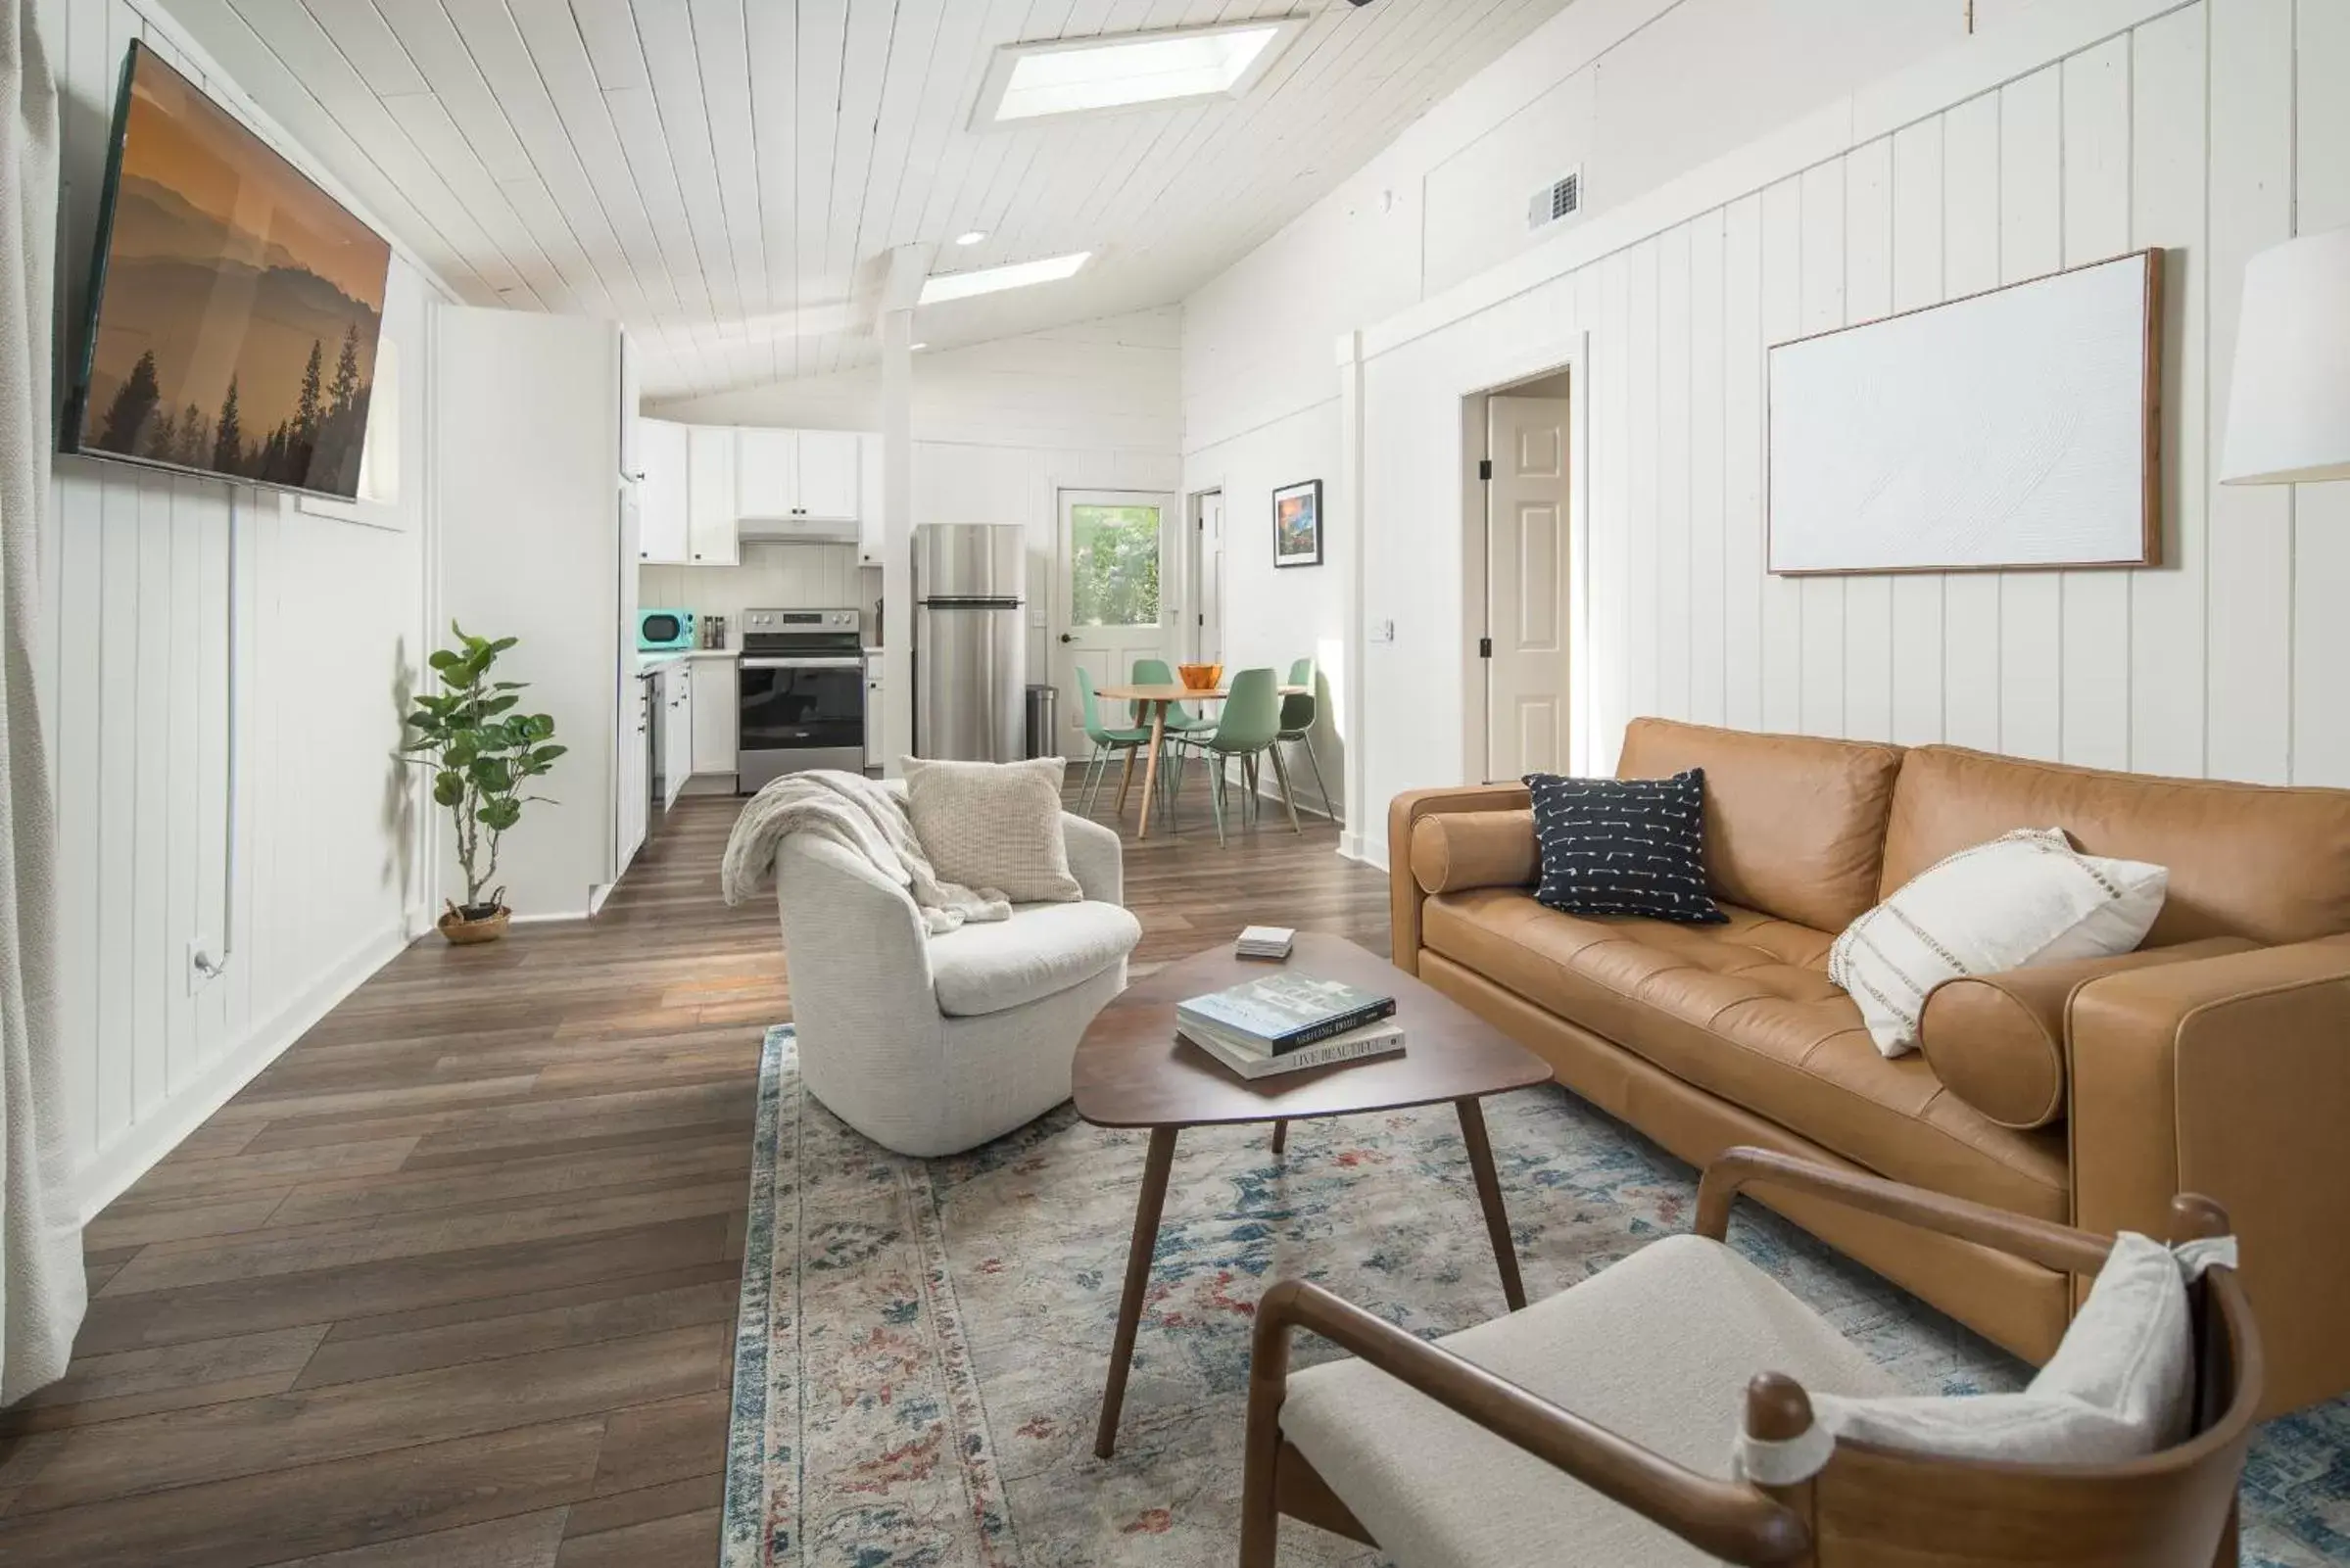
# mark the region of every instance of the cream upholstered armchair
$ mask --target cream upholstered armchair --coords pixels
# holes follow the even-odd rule
[[[852,852],[808,833],[789,835],[776,853],[776,880],[802,1080],[816,1100],[865,1136],[902,1155],[928,1157],[962,1152],[1016,1128],[1069,1097],[1076,1044],[1093,1018],[1125,986],[1127,959],[1142,934],[1137,920],[1122,906],[1122,852],[1116,832],[1065,812],[1061,819],[1071,871],[1085,895],[1081,902],[1017,905],[1009,922],[976,923],[934,938],[910,895]]]
[[[1814,1420],[1814,1394],[1862,1404],[1901,1392],[1862,1354],[1777,1283],[1723,1244],[1733,1197],[1744,1183],[1924,1228],[2083,1276],[2099,1274],[2110,1255],[2178,1262],[2141,1238],[2113,1239],[1761,1150],[1734,1147],[1705,1170],[1694,1234],[1660,1239],[1583,1282],[1506,1317],[1429,1344],[1302,1280],[1281,1280],[1265,1295],[1255,1319],[1239,1561],[1242,1568],[1271,1568],[1282,1514],[1380,1547],[1402,1568],[1474,1568],[1502,1562],[1598,1568],[1692,1568],[1716,1561],[1794,1568],[2093,1563],[2112,1568],[2205,1568],[2236,1562],[2236,1486],[2262,1396],[2262,1349],[2229,1253],[2216,1252],[2173,1318],[2149,1310],[2144,1340],[2094,1344],[2069,1369],[2092,1373],[2083,1386],[2108,1396],[2151,1367],[2164,1368],[2175,1441],[2108,1462],[2022,1462],[2012,1457],[2024,1422],[2013,1403],[1990,1411],[1971,1458],[1855,1439]],[[2185,1194],[2173,1202],[2173,1240],[2193,1243],[2228,1231],[2217,1204]],[[1356,1357],[1289,1373],[1288,1341],[1298,1327],[1331,1340]],[[1971,1399],[1889,1402],[1940,1407],[1920,1429],[1938,1446],[1953,1442]],[[2114,1294],[2124,1323],[2147,1302],[2138,1273]]]

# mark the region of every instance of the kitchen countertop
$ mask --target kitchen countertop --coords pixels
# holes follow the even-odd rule
[[[691,649],[670,649],[639,650],[639,676],[648,676],[673,665],[692,659],[732,660],[740,656],[737,649],[695,648]]]
[[[678,649],[641,650],[638,654],[640,676],[647,676],[686,659],[725,660],[732,661],[742,657],[740,648],[695,648]],[[879,646],[866,646],[861,649],[862,655],[869,658],[884,655],[885,649]]]

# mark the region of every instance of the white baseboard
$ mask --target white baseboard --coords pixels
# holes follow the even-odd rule
[[[1319,801],[1300,793],[1295,799],[1295,807],[1301,816],[1314,816],[1343,827],[1343,818],[1332,811],[1325,802]],[[1262,779],[1256,792],[1259,799],[1277,812],[1283,808],[1283,801],[1276,785],[1269,788]]]
[[[1300,814],[1315,816],[1343,827],[1345,818],[1331,809],[1327,801],[1308,794],[1304,789],[1296,787],[1299,782],[1293,769],[1292,776],[1295,807]],[[1255,793],[1259,800],[1270,803],[1277,811],[1284,803],[1279,792],[1277,776],[1269,767],[1261,769]],[[1226,763],[1227,778],[1236,785],[1245,790],[1246,786],[1239,763]]]
[[[151,1119],[135,1124],[94,1158],[75,1177],[75,1194],[82,1224],[86,1224],[216,1113],[323,1017],[409,944],[404,930],[395,929],[369,940],[212,1066]]]

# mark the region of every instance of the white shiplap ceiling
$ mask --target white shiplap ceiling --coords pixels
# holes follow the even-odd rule
[[[642,351],[647,396],[681,396],[847,368],[876,356],[856,307],[893,247],[935,243],[945,270],[1092,249],[1097,259],[1076,281],[924,309],[917,335],[940,348],[1178,300],[1356,170],[1417,114],[1569,3],[1558,0],[170,0],[171,11],[258,100],[467,300],[620,319]],[[972,107],[998,45],[1274,16],[1312,17],[1261,83],[1239,100],[972,131]],[[976,229],[989,238],[966,249],[952,240]]]

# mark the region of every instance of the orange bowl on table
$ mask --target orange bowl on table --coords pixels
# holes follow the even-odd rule
[[[1220,664],[1205,664],[1186,663],[1177,665],[1177,673],[1181,683],[1189,690],[1208,690],[1216,689],[1220,684],[1223,667]]]

